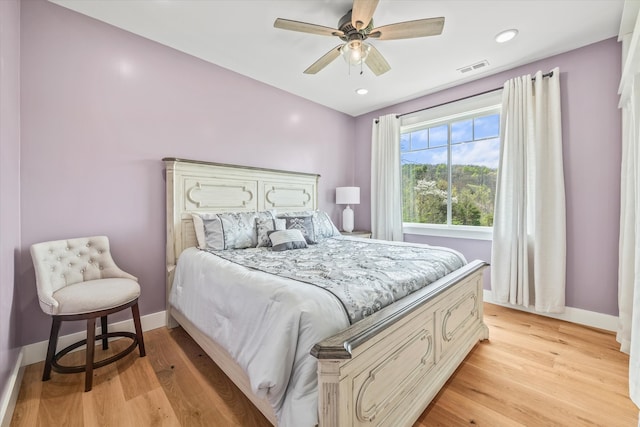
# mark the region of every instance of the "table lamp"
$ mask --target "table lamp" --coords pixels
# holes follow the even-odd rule
[[[360,187],[338,187],[336,190],[336,204],[345,204],[347,205],[343,212],[342,230],[349,233],[353,231],[354,227],[354,213],[350,206],[351,205],[360,203]]]

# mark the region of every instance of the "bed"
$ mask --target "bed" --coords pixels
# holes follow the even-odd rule
[[[182,326],[266,417],[273,425],[304,425],[335,426],[412,425],[478,341],[488,339],[488,330],[482,319],[482,276],[486,263],[477,260],[469,262],[427,286],[352,324],[339,316],[322,312],[337,304],[334,297],[324,290],[311,286],[300,296],[292,297],[291,307],[299,307],[306,317],[311,310],[307,305],[313,305],[322,313],[313,315],[328,319],[319,330],[298,338],[293,371],[287,384],[267,384],[265,390],[282,389],[277,401],[287,402],[288,412],[262,391],[245,359],[257,360],[277,357],[280,344],[277,337],[261,344],[252,327],[237,331],[238,341],[251,343],[252,349],[245,351],[218,338],[224,331],[208,328],[198,316],[190,315],[176,297],[177,287],[190,280],[188,276],[195,270],[200,281],[215,280],[222,268],[217,264],[204,268],[203,263],[229,263],[236,265],[225,277],[240,277],[230,291],[222,316],[224,322],[241,323],[232,309],[236,289],[257,281],[262,272],[248,271],[228,260],[213,260],[216,256],[197,250],[192,214],[208,212],[253,212],[273,210],[280,213],[317,210],[318,175],[169,158],[165,158],[167,217],[166,271],[167,275],[167,326]],[[286,278],[271,278],[262,292],[271,292],[268,287],[279,290],[296,282]],[[312,369],[313,378],[296,386],[298,365],[307,376]],[[192,299],[198,303],[207,298],[213,303],[223,300],[223,291],[213,297],[201,296]],[[370,245],[376,242],[358,242],[358,238],[346,239],[361,245]],[[310,414],[309,406],[318,412]]]

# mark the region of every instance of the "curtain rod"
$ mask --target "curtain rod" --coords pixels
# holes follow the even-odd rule
[[[427,107],[409,112],[401,114],[396,115],[396,118],[399,118],[403,116],[408,115],[422,111],[446,105],[452,103],[493,92],[503,89],[503,87],[498,87],[493,89],[492,89],[471,95],[456,99],[432,106]],[[543,78],[548,77],[553,77],[553,71],[550,72],[542,75]],[[379,123],[379,119],[375,119],[375,124]],[[532,77],[532,81],[535,81],[536,77]]]

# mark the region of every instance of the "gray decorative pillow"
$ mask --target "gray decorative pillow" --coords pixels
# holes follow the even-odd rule
[[[323,211],[315,211],[312,219],[313,219],[316,238],[318,240],[335,236],[340,236],[341,234],[337,228],[332,221],[327,213]]]
[[[201,213],[193,214],[194,226],[199,247],[216,250],[239,249],[254,247],[258,244],[258,236],[256,222],[258,219],[273,220],[274,216],[273,211],[261,211],[259,212],[240,212],[218,213]],[[201,224],[202,232],[202,236],[198,235],[199,224]]]
[[[256,219],[257,239],[257,243],[256,247],[267,247],[271,246],[271,242],[269,238],[268,232],[276,230],[285,230],[286,226],[286,221],[283,219],[261,218],[260,217]]]
[[[280,230],[267,232],[271,242],[273,251],[284,251],[286,250],[308,248],[307,243],[301,231],[297,229],[290,229],[286,230]]]
[[[286,212],[278,215],[278,217],[311,217],[314,230],[314,243],[325,238],[341,235],[340,233],[336,226],[335,226],[326,212],[317,210],[309,210],[307,211]]]
[[[224,250],[225,246],[224,235],[222,227],[222,223],[219,217],[217,215],[213,216],[210,216],[206,218],[202,217],[202,221],[204,226],[204,245],[198,245],[203,246],[208,249],[217,250]]]
[[[240,212],[236,213],[222,213],[217,215],[221,220],[224,239],[224,249],[242,249],[256,246],[257,242],[257,236],[255,230],[255,220],[257,216],[257,212]]]
[[[312,216],[303,216],[299,217],[285,217],[286,224],[285,228],[288,230],[293,229],[299,230],[302,234],[308,244],[313,244],[317,243],[316,239],[312,220]]]
[[[192,219],[196,236],[197,244],[197,248],[206,248],[207,246],[205,238],[205,226],[203,221],[209,219],[218,219],[217,213],[207,212],[201,212],[199,213],[192,213]],[[220,229],[220,236],[222,236],[222,232]],[[223,245],[223,243],[220,244]]]
[[[305,211],[285,212],[280,213],[276,216],[281,218],[288,217],[312,217],[316,211],[312,210],[307,210]]]

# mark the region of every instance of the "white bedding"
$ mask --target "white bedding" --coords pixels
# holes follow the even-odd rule
[[[182,251],[177,266],[169,302],[203,332],[226,349],[248,375],[253,392],[258,396],[266,396],[273,407],[280,426],[313,426],[317,424],[317,360],[309,353],[313,345],[349,326],[349,321],[340,302],[331,294],[322,289],[288,279],[251,270],[192,247]]]

